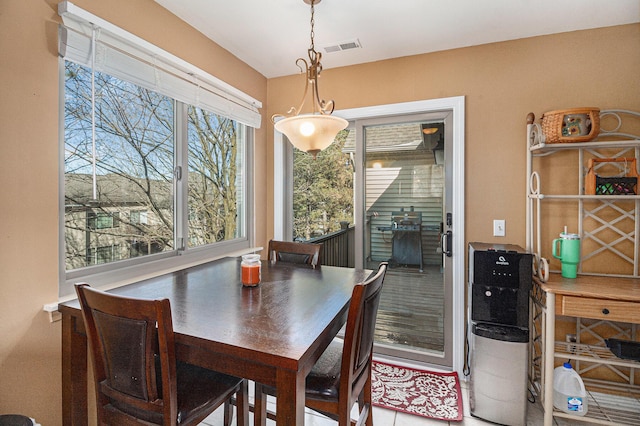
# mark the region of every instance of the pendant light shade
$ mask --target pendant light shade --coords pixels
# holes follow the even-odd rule
[[[301,103],[297,109],[293,107],[289,110],[288,115],[276,114],[272,116],[272,121],[276,130],[286,135],[289,140],[297,149],[311,154],[315,157],[320,151],[330,146],[339,132],[347,127],[348,121],[331,115],[334,109],[334,101],[320,100],[318,92],[318,78],[322,70],[321,59],[321,54],[314,49],[314,5],[321,0],[302,0],[306,3],[311,5],[311,44],[308,50],[309,62],[302,58],[298,58],[296,63],[302,71],[306,73],[306,81]],[[313,113],[300,114],[309,92],[312,99]]]
[[[330,115],[316,114],[304,114],[281,119],[275,123],[275,129],[286,135],[289,140],[297,149],[315,155],[332,144],[338,132],[346,128],[349,123],[344,119]]]

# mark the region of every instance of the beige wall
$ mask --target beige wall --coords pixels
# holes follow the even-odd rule
[[[467,240],[502,241],[491,237],[492,218],[507,219],[507,241],[524,245],[524,163],[525,115],[532,110],[538,115],[547,110],[577,106],[615,107],[640,110],[640,25],[627,26],[514,41],[324,71],[321,80],[321,95],[335,99],[339,109],[462,95],[466,96],[466,204]],[[57,299],[58,277],[58,64],[56,53],[57,17],[55,0],[3,0],[0,4],[0,51],[4,55],[0,64],[0,147],[2,192],[0,214],[0,271],[0,413],[18,412],[30,415],[46,426],[61,424],[60,322],[50,323],[41,306]],[[258,244],[264,244],[273,233],[272,127],[268,119],[274,112],[282,112],[298,100],[303,87],[299,76],[268,80],[149,0],[115,0],[107,1],[75,0],[76,4],[191,62],[263,102],[263,128],[257,132],[256,175]]]

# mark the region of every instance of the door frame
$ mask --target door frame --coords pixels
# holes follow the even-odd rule
[[[452,172],[451,204],[453,213],[452,224],[453,237],[451,250],[454,254],[452,265],[452,340],[452,368],[462,378],[464,363],[465,289],[465,238],[464,201],[465,177],[464,173],[465,131],[465,97],[461,96],[446,98],[375,106],[334,111],[334,115],[344,118],[350,122],[368,119],[415,114],[446,112],[452,112]],[[357,225],[365,223],[364,200],[364,143],[361,132],[356,131],[356,165],[361,168],[356,170],[355,191],[355,241],[364,241],[364,227]],[[356,267],[363,268],[364,262],[363,244],[356,244]]]
[[[452,174],[451,203],[453,212],[452,225],[453,236],[451,249],[454,254],[452,272],[453,293],[452,300],[453,306],[452,329],[452,369],[458,373],[459,377],[463,377],[464,361],[465,317],[465,211],[464,207],[465,181],[465,96],[452,97],[340,110],[334,111],[333,115],[344,118],[351,123],[359,120],[411,114],[433,113],[450,111],[452,115]],[[287,222],[291,220],[289,212],[292,207],[288,205],[290,189],[287,185],[287,170],[291,170],[289,148],[283,135],[274,129],[274,237],[286,239]],[[356,241],[364,241],[364,228],[358,224],[365,224],[363,170],[357,170],[355,185],[355,207]],[[356,136],[356,166],[363,168],[363,141],[361,136]],[[364,260],[362,244],[356,244],[356,267],[362,268]]]

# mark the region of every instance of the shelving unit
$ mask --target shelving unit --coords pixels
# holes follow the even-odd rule
[[[599,329],[608,329],[607,336],[628,340],[638,340],[640,333],[640,279],[580,275],[575,279],[562,278],[559,273],[552,273],[546,283],[535,277],[532,295],[532,310],[530,378],[534,393],[542,399],[545,415],[545,425],[553,425],[553,417],[564,418],[599,424],[622,424],[635,425],[640,424],[640,362],[615,357],[604,343],[605,336],[599,335]],[[584,417],[576,417],[554,409],[552,400],[553,386],[553,370],[556,365],[567,360],[571,361],[576,371],[582,376],[589,393],[588,414]],[[558,341],[555,336],[556,316],[575,317],[575,342]],[[590,371],[603,366],[616,379],[586,378]],[[593,342],[588,344],[582,340]]]
[[[583,265],[590,260],[607,252],[624,261],[629,266],[627,271],[617,275],[621,276],[636,277],[640,276],[640,200],[640,195],[586,195],[584,191],[585,168],[586,158],[625,157],[640,158],[640,129],[637,134],[620,131],[623,125],[623,117],[640,123],[640,113],[626,110],[609,110],[601,112],[602,121],[612,117],[615,127],[610,130],[603,129],[596,139],[588,142],[547,144],[540,125],[534,122],[533,113],[528,117],[527,132],[527,174],[528,178],[527,193],[527,248],[532,251],[538,262],[546,262],[542,255],[540,213],[541,204],[546,200],[554,200],[577,204],[578,216],[578,232],[581,236],[583,247],[592,247],[590,251],[583,253],[579,272],[599,273],[593,270],[583,271]],[[545,159],[553,154],[569,150],[578,152],[577,167],[577,189],[562,193],[545,193],[541,191],[542,179],[539,172],[533,169],[535,158]],[[607,212],[607,221],[599,219],[604,216],[603,212]],[[626,246],[633,246],[629,250]]]
[[[527,118],[527,248],[534,256],[534,283],[531,300],[531,351],[529,373],[532,391],[542,399],[545,412],[545,425],[551,425],[554,417],[599,424],[640,424],[640,362],[617,358],[605,345],[604,338],[617,338],[636,341],[640,339],[640,254],[640,195],[586,195],[584,190],[585,166],[587,158],[601,158],[640,157],[640,128],[636,124],[637,134],[621,131],[624,119],[636,120],[640,126],[640,113],[622,110],[601,111],[601,118],[614,122],[613,128],[609,130],[603,127],[597,139],[587,142],[546,144],[542,130],[531,113]],[[541,247],[542,236],[550,237],[548,228],[543,235],[542,204],[549,200],[566,204],[579,214],[576,220],[584,249],[576,279],[563,279],[557,271],[550,271],[544,254],[551,251],[550,244],[544,251]],[[589,407],[586,417],[576,417],[553,409],[553,370],[556,364],[568,360],[572,361],[577,372],[582,375],[589,392]],[[534,169],[534,158],[545,161],[548,156],[568,150],[577,151],[577,189],[563,193],[543,193],[541,181],[544,173]],[[555,338],[556,315],[571,317],[575,322],[575,343]],[[615,257],[623,270],[618,274],[592,268],[585,271],[583,265],[604,255]],[[608,374],[606,378],[585,379],[596,368],[604,368]]]

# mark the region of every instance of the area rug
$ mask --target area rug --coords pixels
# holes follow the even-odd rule
[[[372,394],[373,404],[380,407],[402,412],[439,420],[454,421],[461,421],[463,417],[462,397],[457,372],[443,373],[417,370],[374,361],[372,365]]]

